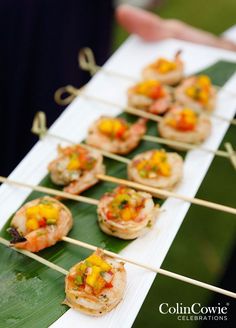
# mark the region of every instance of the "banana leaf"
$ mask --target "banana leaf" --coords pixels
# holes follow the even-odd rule
[[[61,304],[64,298],[64,278],[61,274],[50,269],[0,244],[0,288],[1,292],[0,305],[0,327],[12,327],[37,328],[46,327],[53,323],[64,313],[68,310],[67,306]],[[115,252],[119,252],[130,243],[104,234],[98,227],[97,223],[96,206],[70,201],[63,201],[72,212],[74,220],[74,226],[69,236]],[[79,247],[68,244],[64,242],[60,242],[54,246],[40,252],[39,255],[69,270],[72,265],[88,256],[89,252]],[[224,61],[219,61],[202,72],[209,75],[212,79],[213,83],[219,86],[223,86],[236,71],[236,63]],[[105,163],[107,170],[107,174],[122,178],[126,178],[126,165],[105,158]],[[116,186],[109,183],[101,182],[89,190],[83,193],[86,196],[98,199],[106,192]],[[128,155],[131,158],[136,154],[149,149],[158,148],[163,148],[163,146],[148,142],[143,141],[137,149]],[[149,121],[147,134],[153,135],[157,134],[156,124]],[[52,188],[58,188],[50,180],[48,175],[39,184]],[[9,226],[11,219],[10,217],[0,233],[3,238],[10,239],[6,230]],[[26,201],[42,196],[42,193],[32,192]],[[123,113],[121,116],[126,118],[131,121],[137,119],[129,115]]]

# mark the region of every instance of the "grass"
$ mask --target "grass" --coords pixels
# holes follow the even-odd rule
[[[231,215],[195,206],[191,206],[183,223],[170,249],[162,267],[169,270],[201,280],[214,282],[217,286],[222,276],[230,255],[234,247],[234,241],[236,229],[236,222]],[[178,321],[175,316],[160,314],[158,308],[161,303],[166,302],[173,304],[180,302],[187,306],[197,302],[205,306],[213,295],[207,291],[162,276],[158,276],[155,280],[132,328],[149,328],[153,327],[170,328],[195,328],[201,325],[196,321]],[[219,34],[236,23],[235,17],[236,5],[235,0],[201,0],[195,1],[180,0],[176,1],[163,1],[163,5],[153,10],[163,18],[174,18],[179,19],[196,27],[204,29],[215,34]],[[230,163],[220,158],[216,158],[206,176],[197,195],[200,198],[207,199],[234,207],[236,206],[235,196],[233,191],[236,184],[236,175]],[[115,23],[113,49],[115,50],[129,35]],[[236,129],[231,127],[224,139],[233,143]]]

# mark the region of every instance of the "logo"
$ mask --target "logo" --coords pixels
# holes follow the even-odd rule
[[[205,321],[209,320],[216,321],[227,321],[228,319],[229,303],[223,304],[219,303],[215,306],[202,306],[201,303],[194,303],[190,306],[186,306],[181,303],[176,303],[173,305],[169,305],[169,303],[161,303],[159,307],[159,312],[163,315],[174,315],[178,320],[183,321]]]

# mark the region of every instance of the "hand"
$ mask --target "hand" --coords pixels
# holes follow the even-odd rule
[[[209,46],[222,48],[224,49],[236,51],[236,44],[222,37],[218,37],[210,33],[193,27],[178,20],[168,19],[163,19],[156,15],[140,9],[127,5],[120,5],[116,11],[116,17],[121,26],[122,26],[130,33],[137,34],[142,38],[147,41],[155,41],[162,40],[168,38],[174,38],[189,41],[195,43],[204,44]]]

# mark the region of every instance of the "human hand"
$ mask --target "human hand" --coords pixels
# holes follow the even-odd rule
[[[144,10],[128,5],[120,5],[116,11],[116,17],[120,25],[124,27],[129,33],[137,34],[142,38],[147,41],[156,41],[165,39],[170,38],[174,38],[189,41],[194,43],[203,44],[210,46],[215,47],[236,51],[236,44],[222,37],[218,37],[210,33],[193,27],[178,20],[168,19],[163,19],[156,15],[148,12]]]

